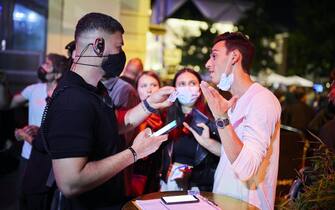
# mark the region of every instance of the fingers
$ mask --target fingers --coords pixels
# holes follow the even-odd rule
[[[238,99],[238,96],[233,96],[228,102],[228,106],[229,108],[235,106],[236,103]]]
[[[159,92],[163,95],[169,95],[176,90],[175,89],[175,88],[171,86],[165,86],[161,88],[160,87]]]
[[[168,135],[166,134],[164,135],[152,137],[149,138],[153,140],[151,141],[158,141],[162,143],[163,142],[167,140],[168,139]]]
[[[173,103],[167,99],[166,100],[160,103],[155,104],[160,108],[160,109],[168,107],[172,105]]]
[[[202,123],[198,123],[197,126],[202,128],[205,130],[203,131],[208,131],[209,129],[209,128],[206,124]]]
[[[39,127],[31,125],[28,125],[24,127],[23,130],[23,131],[29,135],[33,136],[36,135],[39,128]]]
[[[191,127],[185,122],[183,122],[183,124],[187,129],[191,131],[194,136],[198,136],[198,133]]]
[[[208,89],[209,86],[207,82],[202,81],[200,85],[201,90],[204,96],[207,101],[210,99],[210,93]]]
[[[144,137],[148,137],[152,134],[152,130],[150,128],[146,128],[144,131]]]
[[[210,86],[209,85],[208,89],[210,93],[213,97],[217,97],[222,98],[224,99],[218,91],[214,88]]]

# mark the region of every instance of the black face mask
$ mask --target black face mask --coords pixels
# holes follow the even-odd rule
[[[37,71],[37,75],[38,77],[41,81],[41,82],[45,83],[43,82],[47,82],[46,77],[47,72],[46,71],[42,66],[40,66]]]
[[[118,54],[109,54],[106,60],[103,61],[101,65],[102,69],[106,72],[105,73],[104,77],[108,79],[108,78],[115,77],[119,76],[123,70],[126,62],[126,56],[124,52],[124,51],[121,50]]]

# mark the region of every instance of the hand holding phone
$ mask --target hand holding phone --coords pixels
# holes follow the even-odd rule
[[[157,131],[150,135],[153,136],[160,136],[160,135],[168,133],[170,131],[177,126],[177,124],[176,120],[175,120],[171,122],[166,125]]]

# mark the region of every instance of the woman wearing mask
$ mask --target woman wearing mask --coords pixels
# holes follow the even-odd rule
[[[196,109],[206,115],[207,117],[212,118],[201,94],[200,87],[201,77],[197,72],[189,68],[184,68],[177,73],[173,81],[173,85],[175,86],[178,93],[177,98],[173,106],[170,107],[167,114],[167,122],[177,120],[178,128],[172,131],[169,135],[169,140],[163,151],[163,156],[161,176],[161,191],[173,191],[193,189],[204,191],[211,191],[213,183],[215,171],[219,158],[208,151],[200,145],[193,135],[187,128],[183,127],[183,122],[188,121],[192,115],[192,111]]]
[[[132,176],[132,192],[134,196],[138,196],[144,193],[156,192],[159,188],[159,171],[161,163],[161,150],[159,150],[154,153],[146,158],[143,159],[136,162],[134,166],[134,173]],[[137,89],[140,100],[143,101],[160,88],[160,80],[158,76],[155,72],[151,71],[145,71],[138,76],[135,84]],[[161,113],[152,113],[144,122],[139,125],[139,132],[148,127],[154,132],[161,128],[163,126],[163,122],[161,119]]]

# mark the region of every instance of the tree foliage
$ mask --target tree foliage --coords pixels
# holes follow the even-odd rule
[[[276,1],[256,0],[253,8],[246,12],[244,18],[239,21],[238,26],[239,30],[249,35],[254,42],[257,50],[254,68],[257,71],[265,67],[276,67],[271,49],[264,44],[263,40],[273,40],[276,34],[288,32],[287,49],[287,74],[297,74],[303,76],[307,74],[312,74],[316,77],[321,76],[328,76],[330,71],[335,66],[335,41],[334,37],[335,27],[335,17],[327,12],[335,10],[335,4],[330,0],[322,0],[318,1],[308,0],[290,0]]]
[[[255,0],[253,7],[244,13],[244,17],[237,23],[238,30],[248,35],[255,45],[256,51],[252,72],[256,73],[266,68],[270,68],[276,70],[278,67],[274,60],[274,55],[278,52],[276,48],[271,47],[270,43],[274,40],[277,34],[284,33],[288,33],[287,44],[287,65],[285,70],[288,75],[297,74],[301,76],[311,74],[315,77],[324,76],[328,76],[330,71],[335,65],[335,16],[329,13],[335,10],[335,3],[331,0],[321,0],[317,1],[311,0],[285,0],[277,1]],[[183,37],[184,44],[176,47],[182,50],[182,65],[198,65],[203,69],[209,55],[209,51],[205,52],[203,48],[211,48],[213,39],[218,33],[211,33],[211,23],[206,30],[202,29],[200,37]],[[191,47],[193,52],[190,52]]]
[[[181,37],[182,41],[182,44],[176,46],[182,51],[182,58],[181,65],[188,66],[188,65],[195,66],[199,66],[201,71],[205,71],[205,64],[209,58],[212,45],[214,39],[218,34],[218,32],[213,28],[211,23],[209,23],[207,29],[204,29],[200,28],[200,36],[196,37],[188,36]]]

